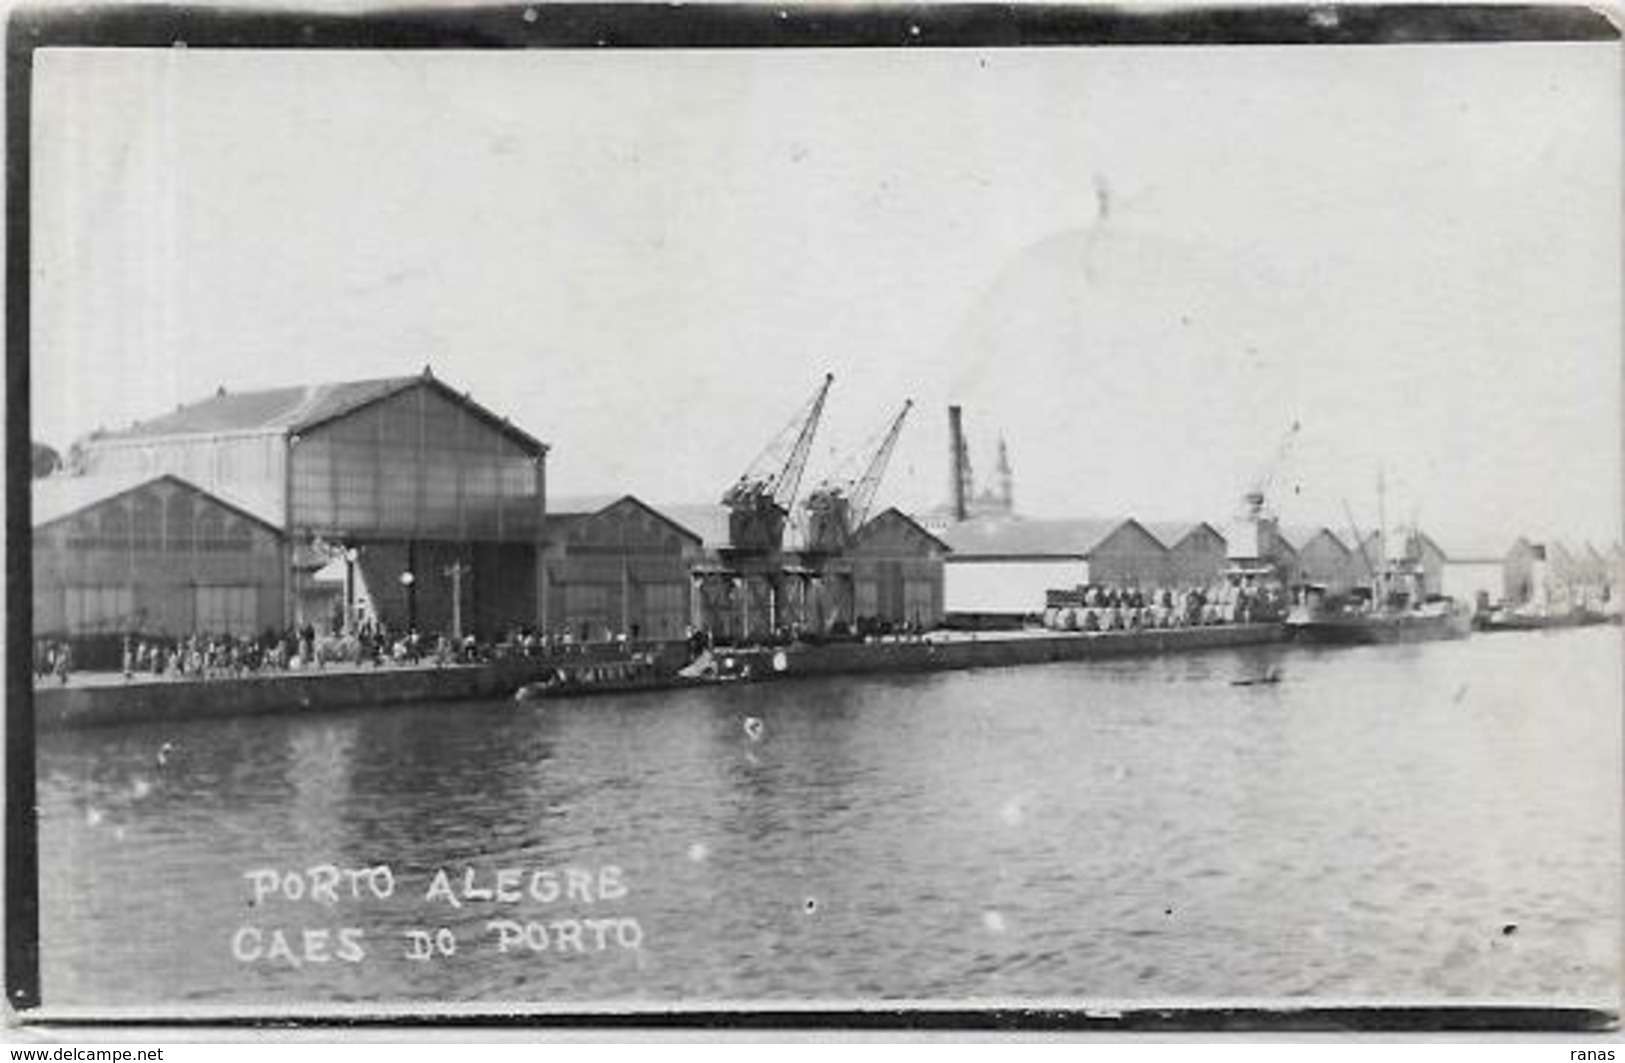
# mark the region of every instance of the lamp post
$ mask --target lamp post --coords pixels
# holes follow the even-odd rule
[[[452,637],[460,643],[463,636],[461,617],[462,577],[470,572],[469,568],[459,561],[444,569],[444,574],[452,579]]]
[[[415,631],[416,623],[415,596],[415,576],[411,570],[407,569],[400,574],[399,581],[403,588],[406,599],[408,626],[409,631]]]
[[[346,634],[354,634],[357,626],[356,617],[356,603],[355,570],[361,552],[355,547],[348,547],[342,552],[345,563],[344,580],[344,622]]]

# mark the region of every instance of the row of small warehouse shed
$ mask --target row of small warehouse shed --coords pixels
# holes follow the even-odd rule
[[[1572,551],[1560,544],[1537,544],[1521,537],[1504,550],[1479,550],[1451,555],[1426,533],[1414,528],[1390,534],[1386,542],[1373,531],[1360,541],[1327,528],[1282,526],[1269,519],[1223,532],[1208,521],[1158,522],[1133,519],[1038,519],[994,518],[941,526],[940,535],[951,549],[946,567],[946,609],[959,614],[1029,615],[1042,609],[1047,591],[1092,585],[1157,590],[1212,589],[1223,582],[1226,570],[1238,559],[1268,561],[1289,583],[1316,583],[1335,593],[1372,584],[1372,570],[1384,563],[1383,555],[1404,557],[1421,570],[1426,590],[1467,602],[1521,604],[1536,599],[1555,608],[1600,604],[1616,598],[1625,578],[1625,551],[1616,543],[1606,555],[1588,544]]]
[[[946,528],[942,535],[952,549],[946,582],[949,612],[1009,614],[1041,610],[1047,590],[1090,585],[1168,590],[1207,589],[1221,583],[1234,555],[1226,535],[1209,522],[1145,522],[1133,519],[1005,519],[967,522]],[[1257,526],[1257,545],[1246,548],[1244,556],[1272,562],[1286,579],[1321,583],[1337,591],[1369,582],[1369,567],[1378,563],[1379,547],[1374,534],[1365,542],[1365,556],[1327,528],[1287,529],[1266,520]],[[1412,543],[1431,587],[1440,585],[1446,560],[1443,551],[1425,535],[1414,535]]]

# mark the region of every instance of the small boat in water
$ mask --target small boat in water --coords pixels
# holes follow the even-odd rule
[[[599,694],[673,689],[780,678],[790,669],[790,657],[785,649],[770,647],[745,647],[703,651],[693,661],[677,670],[660,666],[652,655],[638,655],[622,660],[590,660],[557,665],[548,674],[519,688],[513,698],[519,702]]]
[[[1278,684],[1281,680],[1281,674],[1278,668],[1272,667],[1257,676],[1240,678],[1231,680],[1230,685],[1238,687],[1246,687]]]
[[[1479,622],[1478,629],[1485,631],[1523,631],[1561,629],[1619,622],[1620,616],[1582,607],[1575,607],[1568,610],[1559,612],[1527,608],[1497,609],[1492,611]]]
[[[658,668],[652,657],[640,654],[623,660],[592,660],[558,665],[540,679],[525,684],[513,695],[516,702],[599,693],[612,693],[664,688],[684,684],[682,679]]]

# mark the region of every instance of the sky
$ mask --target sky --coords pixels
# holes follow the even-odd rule
[[[1387,521],[1419,520],[1449,551],[1501,550],[1518,533],[1605,545],[1621,538],[1621,56],[1612,44],[670,52],[462,52],[48,51],[35,65],[33,435],[60,448],[96,427],[117,428],[215,392],[433,371],[552,446],[549,489],[558,494],[634,493],[653,501],[714,501],[832,371],[836,378],[805,482],[810,485],[869,442],[907,398],[916,402],[878,499],[918,511],[948,493],[946,405],[962,404],[977,473],[991,472],[997,438],[1007,440],[1022,514],[1230,520],[1246,488],[1268,477],[1272,503],[1286,523],[1374,526],[1380,477]]]

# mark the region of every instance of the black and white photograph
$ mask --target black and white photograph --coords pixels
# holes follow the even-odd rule
[[[164,8],[13,12],[9,48],[8,1000],[21,1020],[654,1015],[1033,1015],[1226,1022],[1417,1023],[1613,1028],[1622,990],[1622,65],[1618,27],[1586,7],[624,6],[526,3],[421,10]]]

